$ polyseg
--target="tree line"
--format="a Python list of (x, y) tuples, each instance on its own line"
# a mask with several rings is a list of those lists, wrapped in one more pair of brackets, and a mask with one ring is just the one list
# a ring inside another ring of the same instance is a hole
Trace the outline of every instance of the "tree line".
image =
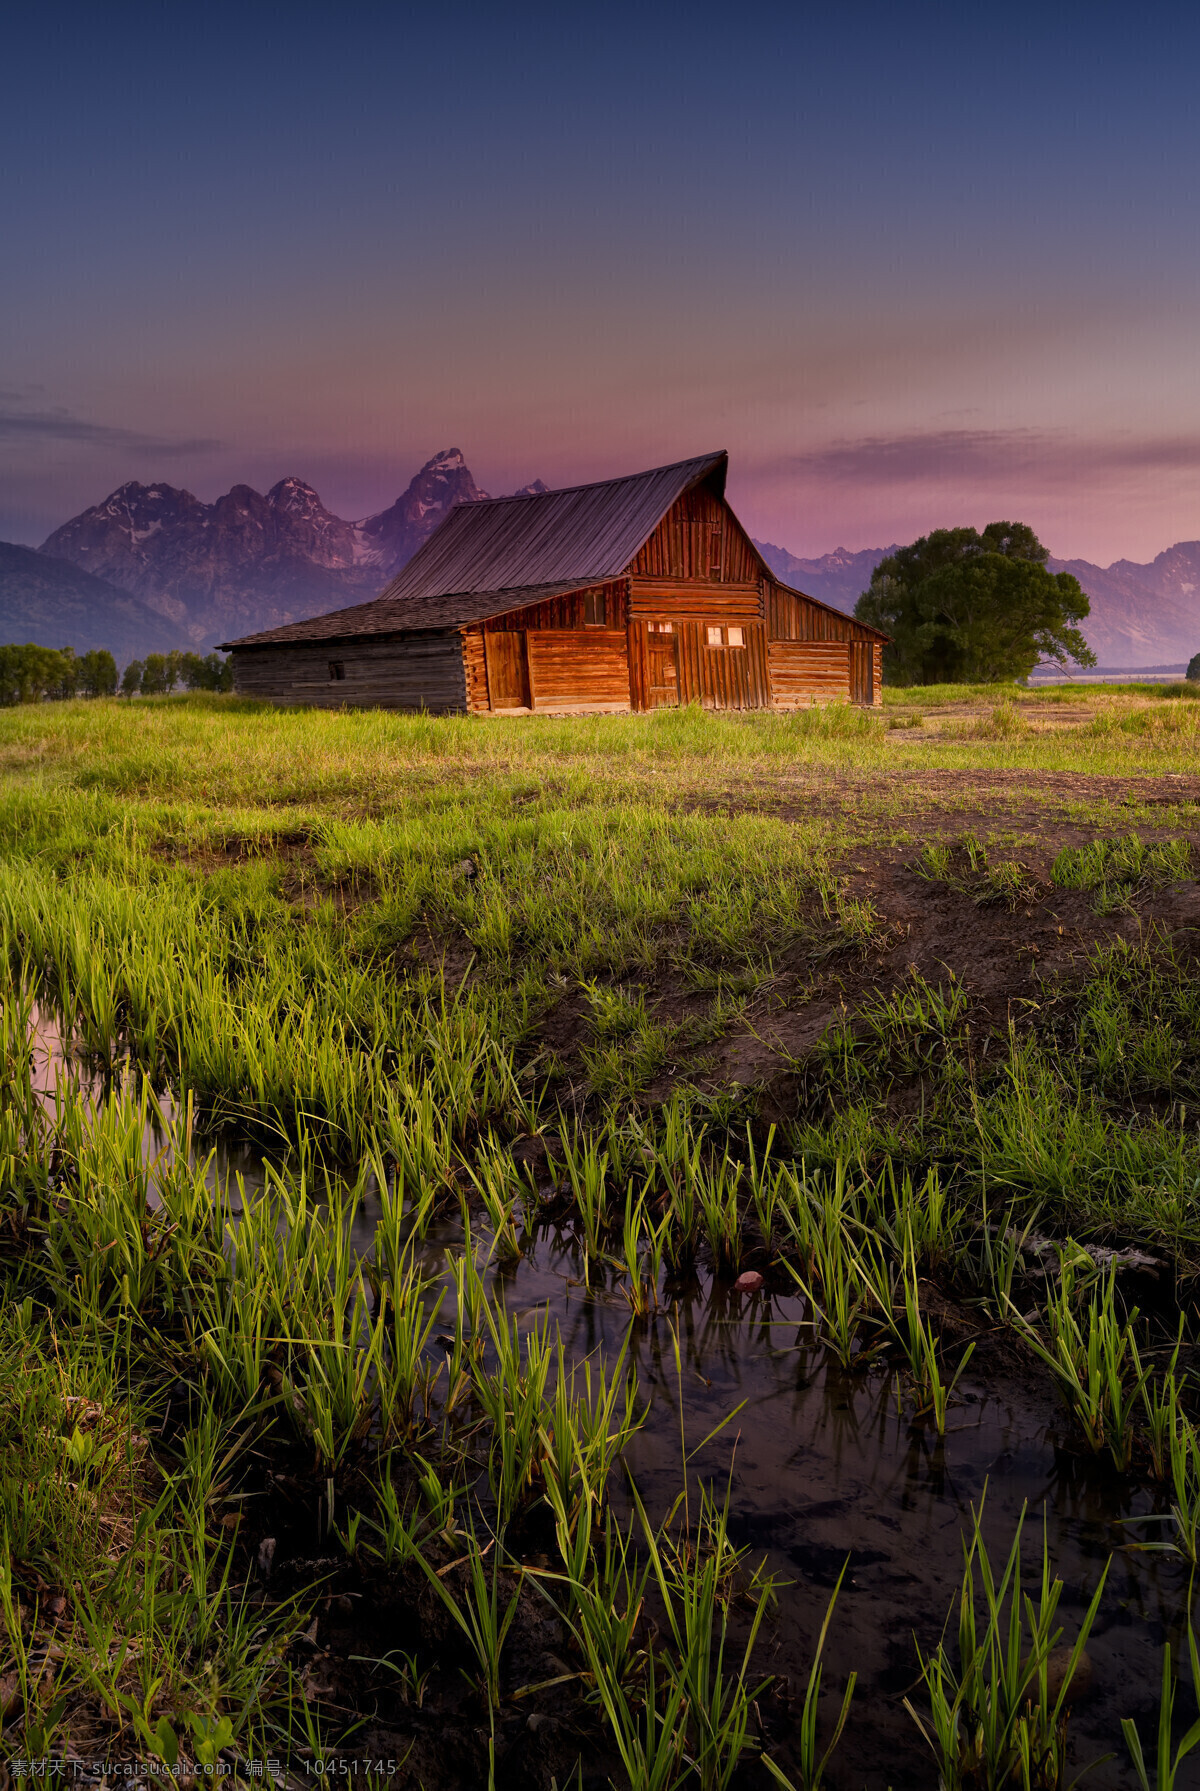
[(230, 691), (233, 683), (231, 663), (215, 651), (204, 655), (176, 650), (166, 654), (149, 654), (143, 659), (130, 661), (120, 673), (112, 652), (100, 648), (78, 655), (70, 648), (52, 649), (28, 643), (0, 646), (0, 707), (81, 697), (123, 696), (168, 694), (180, 685), (189, 690)]

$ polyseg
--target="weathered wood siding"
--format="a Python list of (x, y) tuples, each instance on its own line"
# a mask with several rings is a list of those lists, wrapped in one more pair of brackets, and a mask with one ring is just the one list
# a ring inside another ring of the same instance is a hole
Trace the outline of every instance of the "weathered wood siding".
[[(743, 710), (769, 707), (770, 689), (765, 626), (760, 622), (742, 622), (744, 646), (709, 646), (706, 629), (715, 619), (710, 613), (707, 621), (675, 620), (669, 637), (673, 650), (667, 651), (663, 636), (651, 637), (646, 621), (632, 620), (628, 632), (629, 687), (632, 707), (645, 710), (671, 703), (662, 686), (663, 666), (673, 660), (676, 685), (675, 703), (686, 704), (696, 701), (706, 708)], [(651, 670), (650, 654), (653, 649), (661, 663)]]
[(766, 613), (771, 641), (848, 641), (852, 639), (872, 638), (851, 617), (832, 612), (773, 582), (768, 582), (766, 596)]
[[(269, 645), (258, 648), (238, 648), (232, 652), (235, 692), (281, 703), (334, 708), (356, 706), (406, 710), (426, 709), (439, 713), (466, 711), (467, 698), (461, 640), (457, 630), (404, 636)], [(341, 666), (343, 675), (337, 678), (330, 668)]]
[(623, 579), (568, 593), (488, 619), (482, 626), (486, 632), (503, 632), (551, 629), (580, 630), (586, 626), (586, 610), (589, 597), (602, 598), (606, 626), (610, 628), (624, 628), (627, 618), (627, 581)]
[(783, 642), (772, 640), (769, 645), (769, 672), (774, 707), (784, 709), (806, 706), (814, 701), (849, 700), (851, 696), (850, 658), (852, 649), (850, 643), (831, 641)]
[(729, 506), (704, 485), (685, 493), (668, 512), (628, 568), (630, 575), (712, 582), (756, 583), (763, 569), (757, 554)]
[[(757, 577), (725, 580), (638, 574), (630, 577), (628, 644), (632, 706), (639, 710), (695, 701), (707, 708), (747, 709), (770, 706), (762, 586)], [(707, 642), (708, 626), (741, 625), (745, 644), (741, 647), (710, 647)], [(676, 689), (672, 697), (663, 682), (663, 668), (673, 657)], [(671, 623), (671, 636), (651, 635), (650, 622)], [(673, 642), (673, 654), (666, 649), (664, 640)]]
[(758, 582), (725, 583), (685, 580), (654, 579), (639, 577), (630, 580), (629, 605), (630, 619), (674, 619), (713, 622), (759, 621), (764, 616), (762, 592)]
[[(564, 598), (498, 618), (476, 629), (464, 631), (463, 656), (468, 705), (473, 713), (530, 713), (619, 712), (630, 708), (630, 681), (625, 627), (549, 625), (563, 614), (573, 615)], [(519, 614), (544, 624), (519, 630), (508, 625)], [(623, 586), (612, 600), (612, 613), (625, 616)], [(523, 677), (523, 690), (516, 688)]]
[(851, 700), (857, 704), (876, 707), (882, 705), (881, 675), (882, 669), (882, 646), (869, 640), (857, 640), (850, 643), (850, 671)]

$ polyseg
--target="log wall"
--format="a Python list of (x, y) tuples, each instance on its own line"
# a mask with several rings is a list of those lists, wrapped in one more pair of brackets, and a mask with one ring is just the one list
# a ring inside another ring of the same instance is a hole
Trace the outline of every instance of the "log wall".
[(882, 707), (882, 646), (869, 640), (850, 642), (850, 669), (851, 701), (863, 706)]
[[(234, 690), (240, 694), (284, 703), (331, 708), (355, 706), (461, 714), (468, 707), (462, 646), (458, 630), (388, 638), (360, 637), (354, 640), (280, 644), (233, 650)], [(330, 668), (340, 666), (344, 675), (336, 678)]]
[(670, 580), (636, 577), (631, 579), (628, 599), (630, 619), (690, 620), (699, 622), (760, 621), (764, 615), (762, 590), (758, 581), (721, 583), (692, 580)]
[(630, 706), (630, 682), (625, 630), (591, 628), (582, 631), (556, 630), (530, 631), (526, 637), (530, 689), (533, 712), (548, 713), (626, 711)]
[(769, 644), (769, 667), (773, 706), (780, 709), (804, 707), (815, 701), (851, 700), (850, 658), (851, 650), (849, 643), (813, 641), (805, 642), (773, 641)]
[(462, 644), (465, 688), (467, 708), (472, 713), (485, 713), (490, 707), (483, 628), (480, 626), (463, 631)]
[[(630, 707), (630, 682), (626, 630), (592, 627), (575, 629), (555, 628), (519, 630), (504, 628), (464, 630), (463, 659), (468, 705), (473, 713), (595, 713), (627, 711)], [(518, 660), (524, 668), (527, 707), (513, 703), (514, 676), (509, 660)], [(501, 643), (512, 643), (503, 653), (503, 674), (494, 690), (488, 662), (495, 659), (499, 668)]]

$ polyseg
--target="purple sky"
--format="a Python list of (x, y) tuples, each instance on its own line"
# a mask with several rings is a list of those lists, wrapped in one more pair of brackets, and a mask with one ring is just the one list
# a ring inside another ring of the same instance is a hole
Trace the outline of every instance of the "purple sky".
[(436, 449), (456, 444), (488, 490), (607, 476), (722, 447), (732, 451), (731, 497), (755, 534), (805, 554), (906, 540), (930, 527), (1011, 517), (1030, 521), (1058, 555), (1143, 558), (1200, 532), (1198, 14), (1172, 6), (1120, 11), (1091, 5), (608, 6), (581, 21), (564, 7), (225, 6), (27, 7), (8, 27), (0, 227), (0, 538), (34, 541), (127, 478), (164, 479), (209, 499), (238, 479), (263, 487), (295, 472), (347, 517), (381, 508)]

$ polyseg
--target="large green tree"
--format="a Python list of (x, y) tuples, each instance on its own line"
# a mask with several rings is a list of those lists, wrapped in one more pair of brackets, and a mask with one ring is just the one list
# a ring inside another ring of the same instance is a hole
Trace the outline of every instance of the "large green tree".
[(981, 533), (970, 527), (935, 531), (882, 560), (855, 609), (856, 617), (892, 637), (884, 652), (885, 677), (892, 683), (991, 682), (1026, 677), (1042, 658), (1091, 666), (1096, 661), (1077, 625), (1089, 612), (1089, 600), (1072, 574), (1050, 572), (1044, 564), (1049, 554), (1028, 525), (1005, 521), (990, 523)]

